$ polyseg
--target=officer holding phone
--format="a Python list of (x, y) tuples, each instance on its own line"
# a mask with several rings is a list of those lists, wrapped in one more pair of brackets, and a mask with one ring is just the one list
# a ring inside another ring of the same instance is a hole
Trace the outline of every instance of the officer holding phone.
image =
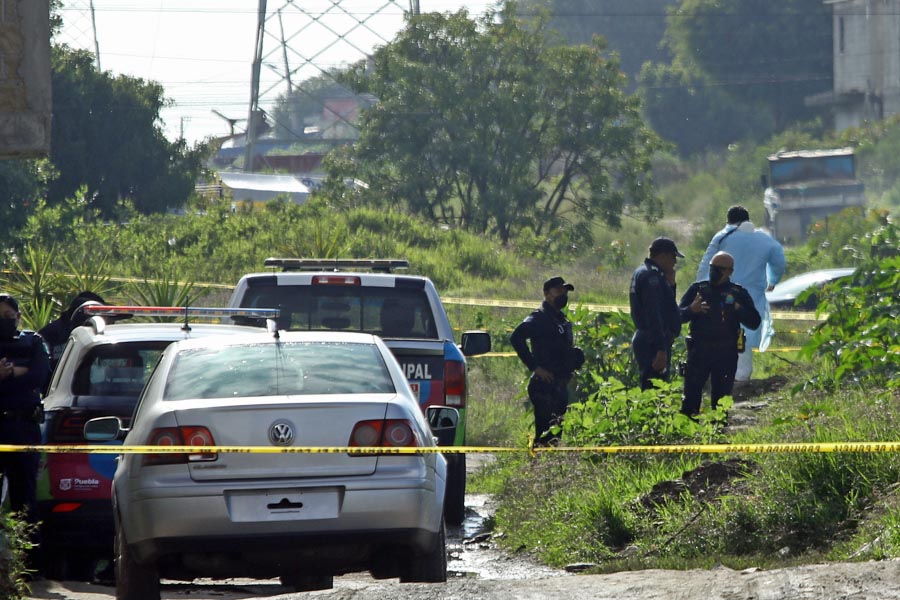
[(744, 350), (739, 347), (742, 339), (741, 324), (753, 331), (760, 326), (761, 318), (747, 290), (729, 280), (734, 268), (734, 258), (726, 252), (717, 252), (710, 261), (709, 279), (693, 283), (682, 297), (679, 306), (682, 322), (690, 322), (690, 334), (686, 340), (688, 352), (684, 375), (684, 390), (681, 412), (693, 418), (699, 414), (703, 387), (708, 378), (711, 382), (711, 405), (714, 410), (719, 399), (732, 393), (739, 352)]

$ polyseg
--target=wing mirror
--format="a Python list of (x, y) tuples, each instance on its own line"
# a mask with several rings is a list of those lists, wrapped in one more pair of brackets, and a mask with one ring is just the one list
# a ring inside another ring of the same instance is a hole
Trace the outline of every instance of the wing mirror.
[(459, 413), (457, 409), (451, 407), (441, 406), (429, 406), (426, 410), (426, 416), (430, 426), (433, 435), (436, 441), (439, 446), (449, 446), (453, 445), (456, 435), (456, 431), (459, 421)]

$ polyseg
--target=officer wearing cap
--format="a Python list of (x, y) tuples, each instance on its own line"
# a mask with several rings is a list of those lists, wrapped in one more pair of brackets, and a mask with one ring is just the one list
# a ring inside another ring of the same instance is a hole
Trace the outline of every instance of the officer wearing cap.
[(639, 369), (641, 390), (652, 388), (652, 379), (668, 380), (670, 373), (671, 346), (674, 339), (681, 333), (681, 319), (675, 293), (675, 265), (678, 258), (685, 258), (678, 250), (674, 241), (668, 238), (662, 237), (653, 240), (649, 248), (649, 256), (634, 272), (630, 287), (630, 307), (632, 319), (636, 328), (632, 341), (634, 357)]
[(543, 285), (544, 300), (540, 308), (529, 314), (511, 335), (510, 341), (521, 361), (532, 373), (528, 386), (529, 398), (534, 408), (535, 430), (535, 445), (559, 444), (559, 435), (548, 431), (555, 425), (559, 425), (568, 406), (568, 383), (572, 375), (584, 362), (584, 353), (574, 345), (571, 323), (562, 311), (568, 303), (568, 292), (574, 290), (574, 286), (557, 275), (545, 281)]
[[(18, 304), (15, 299), (7, 295), (0, 295), (0, 444), (26, 445), (31, 446), (40, 444), (41, 437), (39, 424), (43, 421), (40, 392), (49, 376), (49, 356), (41, 337), (34, 332), (18, 330), (20, 316)], [(0, 472), (6, 477), (9, 487), (10, 509), (15, 512), (23, 512), (26, 518), (33, 523), (36, 519), (36, 483), (39, 460), (39, 454), (32, 452), (2, 452), (0, 456)]]
[(709, 279), (693, 283), (684, 294), (679, 304), (682, 321), (690, 323), (690, 334), (686, 341), (688, 350), (684, 376), (684, 392), (681, 412), (691, 417), (696, 416), (700, 411), (702, 389), (708, 378), (711, 384), (711, 406), (715, 411), (719, 399), (732, 393), (739, 352), (743, 351), (741, 325), (753, 331), (759, 327), (761, 318), (748, 291), (729, 279), (734, 270), (735, 259), (728, 252), (720, 251), (711, 258), (709, 269)]

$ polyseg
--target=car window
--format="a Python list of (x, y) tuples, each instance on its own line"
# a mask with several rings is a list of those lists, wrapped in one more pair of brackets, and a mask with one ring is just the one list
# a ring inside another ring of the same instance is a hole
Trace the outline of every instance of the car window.
[(73, 379), (72, 388), (73, 394), (79, 396), (138, 396), (159, 356), (171, 342), (165, 341), (145, 341), (141, 342), (126, 342), (99, 345), (91, 349), (84, 358), (78, 368)]
[(289, 342), (229, 346), (213, 348), (187, 349), (179, 352), (169, 373), (164, 394), (165, 400), (173, 400), (286, 395), (344, 394), (365, 393), (391, 393), (395, 391), (390, 375), (377, 347), (371, 344), (315, 342)]
[(338, 330), (371, 333), (387, 338), (437, 339), (435, 323), (426, 293), (420, 289), (330, 285), (263, 285), (250, 287), (240, 303), (243, 308), (278, 308), (281, 312), (277, 322), (280, 329), (291, 330)]

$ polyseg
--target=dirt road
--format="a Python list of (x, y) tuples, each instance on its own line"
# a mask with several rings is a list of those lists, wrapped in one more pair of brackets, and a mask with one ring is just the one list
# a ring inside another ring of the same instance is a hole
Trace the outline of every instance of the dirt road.
[[(499, 551), (485, 534), (485, 522), (494, 512), (489, 496), (469, 495), (467, 499), (467, 519), (461, 528), (448, 532), (449, 580), (446, 584), (400, 584), (395, 580), (375, 581), (363, 573), (336, 578), (334, 589), (308, 593), (287, 593), (277, 581), (231, 580), (222, 582), (198, 581), (191, 584), (164, 582), (162, 593), (163, 600), (451, 600), (765, 600), (900, 600), (900, 560), (874, 562), (824, 564), (765, 571), (751, 569), (739, 572), (724, 568), (708, 570), (676, 571), (651, 570), (603, 575), (574, 575), (538, 565), (524, 557)], [(77, 582), (44, 581), (33, 583), (30, 600), (114, 600), (114, 587)]]
[[(211, 588), (191, 591), (183, 587), (166, 587), (163, 592), (163, 600), (242, 600), (261, 599), (298, 600), (306, 598), (318, 600), (463, 600), (539, 600), (556, 599), (579, 600), (758, 600), (879, 600), (900, 598), (900, 560), (874, 562), (815, 565), (768, 571), (734, 571), (722, 568), (705, 571), (667, 571), (653, 570), (605, 575), (555, 576), (536, 579), (496, 579), (456, 578), (445, 584), (400, 584), (394, 581), (374, 581), (365, 579), (337, 580), (333, 590), (300, 594), (286, 594), (273, 582)], [(113, 589), (94, 586), (53, 584), (36, 589), (32, 598), (44, 600), (107, 600), (114, 598)]]

